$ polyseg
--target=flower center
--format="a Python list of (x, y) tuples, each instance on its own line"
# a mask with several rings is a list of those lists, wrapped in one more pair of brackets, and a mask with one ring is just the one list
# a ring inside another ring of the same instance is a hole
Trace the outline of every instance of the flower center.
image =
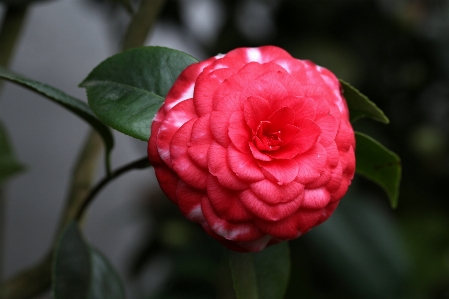
[(257, 131), (253, 138), (253, 141), (258, 149), (261, 151), (273, 151), (279, 149), (283, 142), (282, 139), (282, 135), (281, 130), (277, 129), (277, 130), (273, 128), (271, 121), (261, 121), (257, 129)]

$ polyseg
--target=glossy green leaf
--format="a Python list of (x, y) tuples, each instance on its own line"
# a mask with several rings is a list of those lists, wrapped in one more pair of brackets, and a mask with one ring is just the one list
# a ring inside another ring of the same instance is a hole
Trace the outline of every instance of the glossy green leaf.
[(24, 168), (16, 159), (6, 131), (4, 127), (0, 121), (0, 185), (9, 178), (14, 175), (22, 171)]
[(401, 177), (401, 162), (399, 157), (394, 153), (372, 138), (359, 132), (356, 132), (356, 172), (371, 180), (383, 188), (389, 197), (390, 203), (393, 208), (397, 207), (399, 192), (399, 188)]
[(67, 227), (63, 233), (58, 245), (53, 262), (52, 283), (52, 288), (54, 299), (120, 299), (125, 298), (123, 286), (119, 277), (106, 258), (99, 252), (85, 243), (78, 228), (76, 223), (72, 222)]
[(56, 103), (60, 105), (82, 118), (94, 128), (100, 135), (105, 143), (106, 157), (106, 167), (109, 173), (110, 167), (110, 153), (114, 145), (113, 136), (111, 130), (96, 117), (87, 104), (80, 100), (72, 97), (53, 87), (27, 78), (0, 67), (0, 78), (16, 84), (38, 93)]
[(369, 117), (377, 121), (387, 124), (389, 123), (389, 120), (383, 112), (383, 111), (376, 106), (376, 104), (371, 101), (364, 95), (358, 90), (345, 81), (339, 80), (343, 88), (344, 96), (347, 102), (350, 114), (350, 118), (351, 122), (354, 122), (361, 118), (365, 117)]
[(290, 254), (287, 242), (283, 242), (276, 245), (271, 246), (257, 253), (244, 253), (230, 252), (230, 262), (234, 286), (238, 299), (278, 299), (283, 298), (288, 284), (290, 272)]
[(79, 86), (86, 87), (89, 104), (93, 111), (102, 121), (118, 131), (144, 141), (148, 140), (150, 133), (150, 125), (155, 114), (163, 102), (167, 93), (179, 75), (188, 65), (198, 61), (191, 56), (177, 50), (161, 47), (139, 47), (113, 56), (104, 61), (94, 69)]

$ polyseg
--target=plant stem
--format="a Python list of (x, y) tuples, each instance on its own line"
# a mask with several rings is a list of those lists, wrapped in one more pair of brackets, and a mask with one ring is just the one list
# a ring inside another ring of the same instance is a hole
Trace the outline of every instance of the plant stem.
[(80, 220), (85, 212), (88, 206), (99, 192), (110, 182), (125, 173), (131, 170), (138, 169), (142, 169), (146, 168), (150, 166), (149, 161), (147, 157), (142, 158), (137, 160), (120, 168), (115, 171), (110, 175), (105, 177), (94, 187), (86, 198), (83, 202), (81, 207), (78, 210), (75, 219)]
[(123, 50), (126, 50), (144, 45), (147, 37), (156, 20), (157, 16), (162, 8), (165, 0), (141, 0), (140, 6), (130, 23), (129, 27), (123, 42)]
[[(28, 5), (19, 5), (15, 6), (7, 6), (2, 22), (0, 29), (0, 66), (7, 68), (10, 63), (22, 29), (25, 22), (26, 16), (28, 9)], [(1, 92), (4, 81), (0, 80), (0, 94)]]
[(17, 6), (8, 6), (5, 13), (1, 27), (0, 32), (0, 65), (4, 67), (8, 67), (13, 54), (25, 20), (28, 9), (28, 5), (21, 5)]

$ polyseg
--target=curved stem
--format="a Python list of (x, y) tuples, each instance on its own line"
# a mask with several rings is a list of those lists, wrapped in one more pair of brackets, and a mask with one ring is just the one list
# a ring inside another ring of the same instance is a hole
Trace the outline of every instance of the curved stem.
[(80, 220), (88, 206), (93, 200), (98, 193), (110, 182), (125, 173), (131, 170), (138, 169), (143, 169), (150, 166), (147, 156), (142, 158), (137, 160), (120, 168), (115, 171), (110, 175), (102, 179), (91, 191), (87, 197), (83, 202), (81, 207), (79, 208), (75, 217), (76, 220)]

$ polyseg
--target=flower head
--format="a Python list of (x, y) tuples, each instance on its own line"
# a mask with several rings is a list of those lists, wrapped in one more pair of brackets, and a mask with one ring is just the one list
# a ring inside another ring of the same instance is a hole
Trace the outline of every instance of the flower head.
[(240, 48), (189, 66), (180, 75), (169, 92), (152, 125), (148, 149), (149, 158), (153, 165), (162, 190), (180, 209), (187, 218), (200, 224), (206, 232), (234, 251), (258, 251), (269, 245), (296, 238), (327, 219), (332, 213), (347, 190), (355, 171), (355, 140), (345, 100), (341, 93), (338, 79), (328, 70), (309, 61), (296, 59), (283, 50), (272, 45), (258, 48)]

